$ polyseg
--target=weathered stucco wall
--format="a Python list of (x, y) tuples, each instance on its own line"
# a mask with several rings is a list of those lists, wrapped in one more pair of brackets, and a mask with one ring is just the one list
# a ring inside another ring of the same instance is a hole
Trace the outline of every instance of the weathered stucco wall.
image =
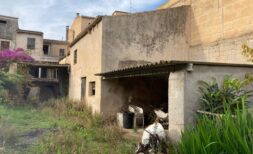
[(198, 109), (200, 109), (199, 98), (200, 98), (199, 87), (199, 81), (201, 80), (208, 81), (212, 81), (212, 77), (216, 77), (218, 82), (222, 81), (225, 75), (234, 75), (232, 76), (240, 79), (244, 78), (245, 74), (248, 73), (252, 74), (253, 72), (252, 67), (239, 67), (217, 66), (193, 65), (193, 69), (194, 68), (193, 72), (188, 72), (184, 70), (175, 72), (170, 74), (169, 81), (169, 133), (170, 137), (174, 140), (179, 140), (181, 130), (184, 130), (185, 127), (190, 124), (193, 124), (195, 119), (195, 114)]
[[(186, 5), (190, 6), (190, 25), (189, 32), (190, 40), (189, 42), (191, 46), (188, 53), (189, 57), (189, 60), (200, 61), (222, 62), (233, 63), (247, 63), (246, 58), (242, 54), (242, 44), (252, 42), (253, 33), (253, 16), (251, 12), (253, 8), (253, 0), (173, 0), (162, 6), (158, 9), (173, 8), (181, 6)], [(252, 44), (249, 45), (253, 48)]]
[(60, 49), (64, 49), (65, 56), (67, 53), (67, 44), (52, 44), (51, 49), (50, 56), (53, 56), (58, 57), (56, 56), (60, 57), (59, 52), (60, 54)]
[[(34, 59), (39, 61), (41, 59), (39, 58), (43, 56), (43, 36), (41, 35), (30, 34), (24, 33), (17, 33), (16, 44), (16, 48), (20, 48), (24, 49), (24, 50), (29, 52)], [(27, 49), (27, 39), (30, 38), (35, 38), (35, 49)]]
[[(86, 89), (85, 100), (88, 105), (92, 107), (93, 111), (100, 112), (101, 90), (101, 77), (95, 76), (95, 74), (101, 72), (101, 65), (102, 37), (102, 23), (98, 23), (98, 25), (94, 27), (92, 31), (84, 37), (73, 46), (71, 47), (70, 52), (70, 56), (68, 56), (68, 60), (66, 61), (70, 62), (71, 66), (70, 79), (69, 91), (69, 95), (70, 99), (79, 100), (80, 102), (81, 98), (81, 79), (82, 77), (86, 77)], [(95, 81), (95, 88), (96, 92), (95, 96), (90, 96), (89, 93), (89, 82), (93, 82), (91, 81)], [(74, 51), (77, 50), (77, 62), (78, 63), (74, 64)]]
[(102, 50), (103, 57), (103, 71), (108, 71), (131, 66), (135, 65), (135, 63), (142, 64), (153, 62), (157, 62), (161, 60), (169, 60), (173, 59), (182, 60), (188, 59), (186, 53), (188, 49), (187, 37), (185, 31), (187, 30), (189, 23), (187, 25), (188, 7), (179, 7), (181, 8), (169, 9), (165, 10), (141, 13), (133, 14), (129, 15), (106, 17), (103, 18), (103, 52)]
[(68, 42), (72, 42), (78, 35), (79, 34), (95, 19), (91, 17), (80, 16), (79, 13), (74, 20), (69, 30), (68, 31), (68, 39), (67, 37)]
[(18, 28), (18, 18), (3, 16), (0, 15), (0, 19), (2, 22), (6, 22), (6, 24), (4, 23), (0, 23), (0, 39), (9, 40), (10, 40), (15, 43), (16, 39), (16, 32)]

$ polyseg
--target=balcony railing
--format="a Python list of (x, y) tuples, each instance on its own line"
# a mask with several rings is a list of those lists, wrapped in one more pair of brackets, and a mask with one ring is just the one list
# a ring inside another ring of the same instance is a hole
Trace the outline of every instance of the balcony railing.
[(58, 62), (61, 57), (57, 56), (41, 56), (43, 57), (39, 57), (40, 61), (45, 62)]
[(34, 77), (30, 80), (33, 82), (40, 82), (53, 83), (57, 83), (60, 81), (58, 79), (54, 78), (34, 78)]

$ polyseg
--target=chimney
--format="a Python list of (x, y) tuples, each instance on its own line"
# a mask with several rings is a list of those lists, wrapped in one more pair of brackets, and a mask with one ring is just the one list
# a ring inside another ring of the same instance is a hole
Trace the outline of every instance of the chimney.
[(69, 35), (69, 26), (66, 26), (66, 41), (68, 41), (69, 37), (68, 39)]
[(76, 13), (77, 18), (79, 15), (80, 17), (80, 13)]

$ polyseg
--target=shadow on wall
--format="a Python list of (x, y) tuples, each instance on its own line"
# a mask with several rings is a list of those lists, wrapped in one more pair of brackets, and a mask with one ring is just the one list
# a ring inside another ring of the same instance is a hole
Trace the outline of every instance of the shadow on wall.
[(106, 92), (102, 94), (102, 101), (101, 108), (102, 112), (106, 114), (106, 115), (111, 114), (108, 116), (116, 115), (117, 112), (121, 112), (128, 111), (128, 105), (134, 105), (143, 108), (145, 114), (147, 115), (154, 111), (154, 109), (163, 109), (164, 112), (168, 112), (168, 77), (164, 76), (159, 76), (155, 77), (136, 77), (116, 79), (106, 80), (103, 81), (104, 86), (103, 91)]

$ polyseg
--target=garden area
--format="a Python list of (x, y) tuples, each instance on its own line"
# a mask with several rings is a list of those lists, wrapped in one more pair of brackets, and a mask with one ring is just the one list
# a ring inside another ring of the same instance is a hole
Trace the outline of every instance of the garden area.
[[(18, 62), (31, 62), (34, 60), (20, 49), (19, 49), (14, 51), (9, 50), (0, 52), (0, 149), (0, 153), (64, 153), (121, 154), (129, 154), (134, 153), (138, 141), (131, 139), (126, 139), (117, 125), (114, 119), (105, 119), (99, 114), (92, 114), (91, 109), (79, 102), (75, 102), (64, 98), (58, 99), (54, 99), (38, 104), (22, 100), (22, 85), (26, 83), (26, 72), (20, 70), (14, 73), (10, 71), (11, 64)], [(232, 76), (225, 76), (221, 83), (214, 79), (210, 82), (202, 81), (199, 82), (199, 88), (201, 96), (199, 100), (202, 107), (201, 111), (196, 111), (196, 125), (188, 126), (182, 134), (180, 143), (168, 143), (169, 153), (192, 154), (201, 154), (234, 153), (253, 154), (253, 106), (252, 102), (253, 86), (252, 88), (253, 79), (252, 75), (246, 74), (244, 79), (238, 79)]]
[(99, 153), (104, 154), (133, 153), (136, 145), (136, 141), (124, 139), (120, 130), (118, 127), (108, 121), (104, 121), (99, 115), (92, 116), (91, 110), (75, 102), (68, 101), (64, 98), (59, 100), (52, 100), (40, 107), (27, 106), (17, 106), (2, 104), (0, 106), (0, 153), (67, 153)]

